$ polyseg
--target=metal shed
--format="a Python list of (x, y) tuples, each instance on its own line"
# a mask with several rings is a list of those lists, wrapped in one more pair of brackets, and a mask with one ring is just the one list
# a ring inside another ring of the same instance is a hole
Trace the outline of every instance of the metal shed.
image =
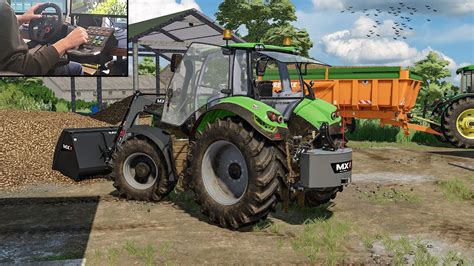
[[(185, 53), (189, 45), (194, 42), (222, 45), (226, 42), (222, 39), (224, 28), (217, 24), (201, 12), (195, 9), (190, 9), (140, 22), (129, 25), (128, 35), (129, 41), (132, 46), (132, 51), (130, 51), (133, 57), (133, 90), (139, 90), (138, 69), (138, 56), (152, 56), (156, 58), (156, 68), (160, 70), (160, 56), (170, 61), (172, 53)], [(156, 90), (158, 94), (160, 90), (160, 74), (156, 74)], [(238, 37), (234, 35), (230, 43), (239, 42), (244, 42)]]

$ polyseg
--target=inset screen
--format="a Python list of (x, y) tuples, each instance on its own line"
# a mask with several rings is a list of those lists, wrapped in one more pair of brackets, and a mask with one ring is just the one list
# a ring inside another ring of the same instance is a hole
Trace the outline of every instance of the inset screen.
[[(20, 14), (22, 14), (29, 10), (29, 8), (30, 8), (36, 4), (41, 3), (53, 3), (57, 5), (61, 8), (63, 14), (67, 14), (67, 0), (12, 0), (11, 2), (11, 6), (15, 13)], [(50, 12), (50, 10), (48, 9), (44, 11), (46, 12)], [(54, 12), (54, 9), (51, 9), (51, 12)]]
[(117, 17), (115, 16), (126, 17), (127, 15), (127, 0), (71, 0), (71, 15), (82, 15), (86, 14), (106, 16)]

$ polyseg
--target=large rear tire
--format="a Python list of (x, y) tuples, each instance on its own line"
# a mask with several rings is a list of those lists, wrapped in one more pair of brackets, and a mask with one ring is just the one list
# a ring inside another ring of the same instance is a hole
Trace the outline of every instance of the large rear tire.
[(161, 154), (153, 144), (145, 140), (136, 138), (128, 140), (118, 147), (113, 157), (113, 172), (112, 176), (114, 180), (114, 187), (118, 190), (119, 195), (132, 200), (155, 201), (159, 201), (169, 194), (174, 187), (174, 183), (170, 181), (165, 171), (166, 167), (164, 160)]
[(468, 97), (454, 102), (448, 108), (445, 113), (443, 125), (443, 132), (449, 142), (458, 147), (466, 148), (470, 148), (474, 147), (474, 98)]
[(187, 165), (188, 163), (187, 175), (191, 183), (191, 189), (195, 192), (197, 202), (201, 207), (202, 212), (210, 217), (211, 222), (216, 223), (223, 227), (238, 228), (255, 223), (267, 217), (268, 213), (274, 209), (277, 201), (277, 191), (279, 187), (279, 177), (283, 177), (285, 173), (282, 163), (277, 159), (279, 151), (275, 144), (267, 140), (261, 135), (246, 124), (229, 118), (225, 120), (218, 120), (212, 124), (208, 124), (203, 132), (197, 134), (195, 141), (191, 142)]

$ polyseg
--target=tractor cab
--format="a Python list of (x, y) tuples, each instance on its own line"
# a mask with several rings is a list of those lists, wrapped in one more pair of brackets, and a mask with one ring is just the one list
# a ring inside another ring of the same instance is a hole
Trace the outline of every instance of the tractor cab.
[[(162, 118), (162, 122), (176, 126), (181, 126), (195, 113), (197, 118), (225, 98), (235, 96), (241, 96), (250, 98), (265, 104), (278, 111), (281, 115), (282, 120), (288, 121), (293, 109), (305, 98), (314, 99), (314, 95), (309, 85), (304, 83), (302, 76), (308, 64), (325, 65), (319, 61), (299, 56), (296, 49), (292, 47), (268, 46), (258, 43), (242, 43), (220, 46), (198, 43), (193, 43), (189, 48), (186, 54), (176, 62), (172, 61), (174, 74), (167, 91), (167, 99)], [(291, 90), (295, 87), (304, 88), (303, 90)]]
[(461, 88), (461, 93), (474, 93), (474, 65), (471, 65), (458, 69), (456, 73), (461, 75), (461, 85), (460, 90)]

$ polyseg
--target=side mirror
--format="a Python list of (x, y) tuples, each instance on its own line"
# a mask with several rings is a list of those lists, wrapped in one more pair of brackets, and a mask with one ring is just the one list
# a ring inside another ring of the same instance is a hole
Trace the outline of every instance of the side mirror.
[(258, 60), (256, 63), (256, 75), (259, 76), (264, 76), (267, 64), (268, 61), (266, 60)]
[(175, 72), (182, 60), (183, 56), (182, 54), (173, 54), (171, 58), (170, 66), (170, 70), (173, 72)]

